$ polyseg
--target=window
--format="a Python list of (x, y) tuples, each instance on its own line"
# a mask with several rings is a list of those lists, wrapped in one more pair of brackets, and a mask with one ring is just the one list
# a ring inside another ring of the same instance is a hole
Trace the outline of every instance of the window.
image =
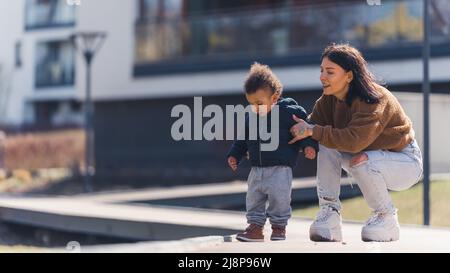
[(143, 20), (155, 20), (163, 18), (167, 19), (170, 18), (181, 17), (184, 9), (184, 3), (187, 1), (179, 0), (139, 0), (139, 12), (138, 19)]
[(68, 5), (65, 0), (26, 0), (26, 11), (25, 28), (30, 29), (52, 27), (69, 26), (73, 26), (75, 21), (75, 7), (72, 5)]
[(432, 42), (450, 42), (450, 1), (446, 0), (431, 0), (432, 24)]
[(73, 85), (74, 81), (74, 50), (70, 42), (66, 41), (53, 41), (49, 42), (37, 43), (36, 53), (35, 82), (36, 87), (45, 87), (69, 85)]
[[(183, 55), (183, 41), (185, 37), (182, 17), (184, 0), (139, 0), (139, 12), (136, 29), (137, 36), (144, 39), (138, 38), (136, 48), (137, 59), (143, 58), (144, 62), (157, 60), (161, 58), (170, 58), (173, 56), (179, 56)], [(146, 39), (150, 36), (155, 37), (154, 39)]]

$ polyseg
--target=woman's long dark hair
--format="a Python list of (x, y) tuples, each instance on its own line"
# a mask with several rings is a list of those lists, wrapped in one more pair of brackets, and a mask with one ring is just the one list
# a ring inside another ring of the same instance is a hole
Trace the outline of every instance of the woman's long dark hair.
[(352, 71), (353, 75), (353, 79), (350, 83), (349, 90), (345, 100), (348, 105), (350, 105), (356, 96), (367, 103), (372, 104), (379, 102), (379, 98), (377, 93), (378, 85), (383, 83), (377, 83), (374, 76), (368, 68), (368, 65), (359, 50), (347, 44), (332, 44), (325, 48), (321, 58), (322, 60), (326, 57), (331, 61), (339, 65), (347, 72)]

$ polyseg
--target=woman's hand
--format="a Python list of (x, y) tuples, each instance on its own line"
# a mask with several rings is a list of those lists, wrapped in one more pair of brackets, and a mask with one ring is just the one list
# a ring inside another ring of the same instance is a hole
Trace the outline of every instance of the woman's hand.
[(290, 130), (291, 134), (295, 137), (290, 141), (289, 140), (289, 144), (292, 144), (307, 137), (312, 136), (313, 132), (312, 130), (314, 126), (309, 124), (303, 120), (294, 115), (293, 114), (293, 118), (297, 123), (290, 128)]
[(234, 171), (236, 171), (238, 166), (238, 163), (236, 158), (232, 156), (228, 157), (228, 164), (230, 168)]
[(314, 148), (310, 146), (309, 146), (304, 149), (304, 151), (305, 157), (311, 160), (315, 159), (316, 155), (316, 152)]

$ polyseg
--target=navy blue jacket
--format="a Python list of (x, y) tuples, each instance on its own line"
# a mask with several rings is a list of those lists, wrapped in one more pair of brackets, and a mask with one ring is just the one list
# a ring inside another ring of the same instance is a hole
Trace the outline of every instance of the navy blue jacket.
[[(245, 140), (235, 140), (227, 156), (233, 156), (240, 162), (247, 152), (249, 153), (249, 157), (252, 166), (266, 167), (273, 166), (290, 166), (291, 168), (296, 167), (299, 150), (311, 146), (318, 152), (318, 143), (310, 137), (304, 139), (293, 144), (287, 144), (293, 137), (289, 130), (296, 122), (293, 120), (292, 115), (295, 115), (303, 120), (307, 120), (307, 114), (303, 107), (299, 106), (295, 100), (291, 98), (283, 98), (278, 101), (279, 111), (279, 145), (277, 149), (273, 151), (261, 151), (261, 143), (270, 143), (270, 140), (266, 141), (261, 140), (259, 134), (259, 128), (258, 131), (257, 140), (249, 140), (249, 119), (248, 114), (246, 115), (245, 128)], [(271, 132), (270, 123), (268, 121), (268, 132)], [(267, 117), (270, 122), (270, 112), (269, 112)]]

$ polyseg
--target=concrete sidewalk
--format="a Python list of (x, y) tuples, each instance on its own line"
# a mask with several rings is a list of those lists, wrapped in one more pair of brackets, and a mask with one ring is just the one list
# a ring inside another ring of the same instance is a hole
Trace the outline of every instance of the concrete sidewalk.
[[(232, 252), (400, 252), (450, 252), (450, 229), (440, 228), (428, 228), (417, 226), (402, 226), (400, 241), (388, 243), (364, 243), (360, 238), (362, 223), (345, 222), (343, 226), (344, 241), (340, 243), (317, 243), (309, 241), (308, 230), (313, 219), (291, 218), (287, 230), (288, 240), (280, 242), (248, 243), (237, 242), (233, 236), (246, 227), (245, 213), (226, 210), (219, 210), (166, 206), (147, 205), (128, 203), (138, 200), (165, 198), (181, 198), (189, 196), (195, 200), (200, 195), (216, 196), (221, 193), (226, 194), (245, 191), (245, 184), (227, 184), (189, 186), (164, 189), (153, 189), (133, 191), (121, 193), (102, 193), (69, 197), (0, 197), (0, 220), (3, 221), (72, 232), (77, 232), (117, 237), (143, 241), (135, 244), (107, 245), (91, 247), (80, 246), (82, 252), (215, 252), (223, 253)], [(265, 231), (266, 237), (270, 237), (270, 228), (268, 224)], [(305, 183), (295, 187), (304, 187)]]
[(286, 241), (279, 241), (273, 242), (267, 239), (270, 235), (270, 231), (269, 226), (265, 228), (266, 239), (265, 242), (251, 243), (240, 242), (235, 239), (235, 235), (227, 236), (209, 236), (162, 242), (146, 242), (131, 244), (108, 245), (89, 247), (82, 247), (80, 252), (91, 253), (103, 252), (140, 253), (387, 253), (438, 253), (442, 252), (446, 253), (450, 253), (450, 229), (429, 228), (410, 226), (401, 226), (401, 240), (394, 242), (387, 242), (383, 243), (375, 242), (363, 242), (360, 238), (360, 232), (363, 223), (354, 223), (344, 222), (343, 229), (344, 237), (344, 241), (339, 243), (313, 242), (309, 240), (308, 233), (309, 225), (313, 220), (295, 218), (290, 221), (288, 232), (288, 237)]
[[(337, 253), (354, 252), (368, 253), (397, 252), (450, 252), (450, 229), (442, 229), (406, 226), (401, 226), (401, 240), (394, 242), (387, 242), (383, 243), (375, 242), (362, 242), (360, 234), (363, 223), (344, 223), (343, 228), (343, 242), (336, 243), (318, 242), (314, 242), (310, 241), (308, 232), (310, 224), (313, 220), (308, 221), (297, 219), (293, 219), (290, 223), (288, 231), (288, 237), (286, 241), (273, 242), (266, 239), (265, 243), (244, 243), (234, 240), (229, 242), (206, 247), (199, 247), (195, 252), (233, 253), (234, 252), (245, 253), (249, 252), (264, 253), (285, 253), (289, 252), (302, 253), (311, 252), (315, 253), (326, 252), (333, 252)], [(270, 237), (270, 231), (267, 227), (265, 231), (266, 237)]]

